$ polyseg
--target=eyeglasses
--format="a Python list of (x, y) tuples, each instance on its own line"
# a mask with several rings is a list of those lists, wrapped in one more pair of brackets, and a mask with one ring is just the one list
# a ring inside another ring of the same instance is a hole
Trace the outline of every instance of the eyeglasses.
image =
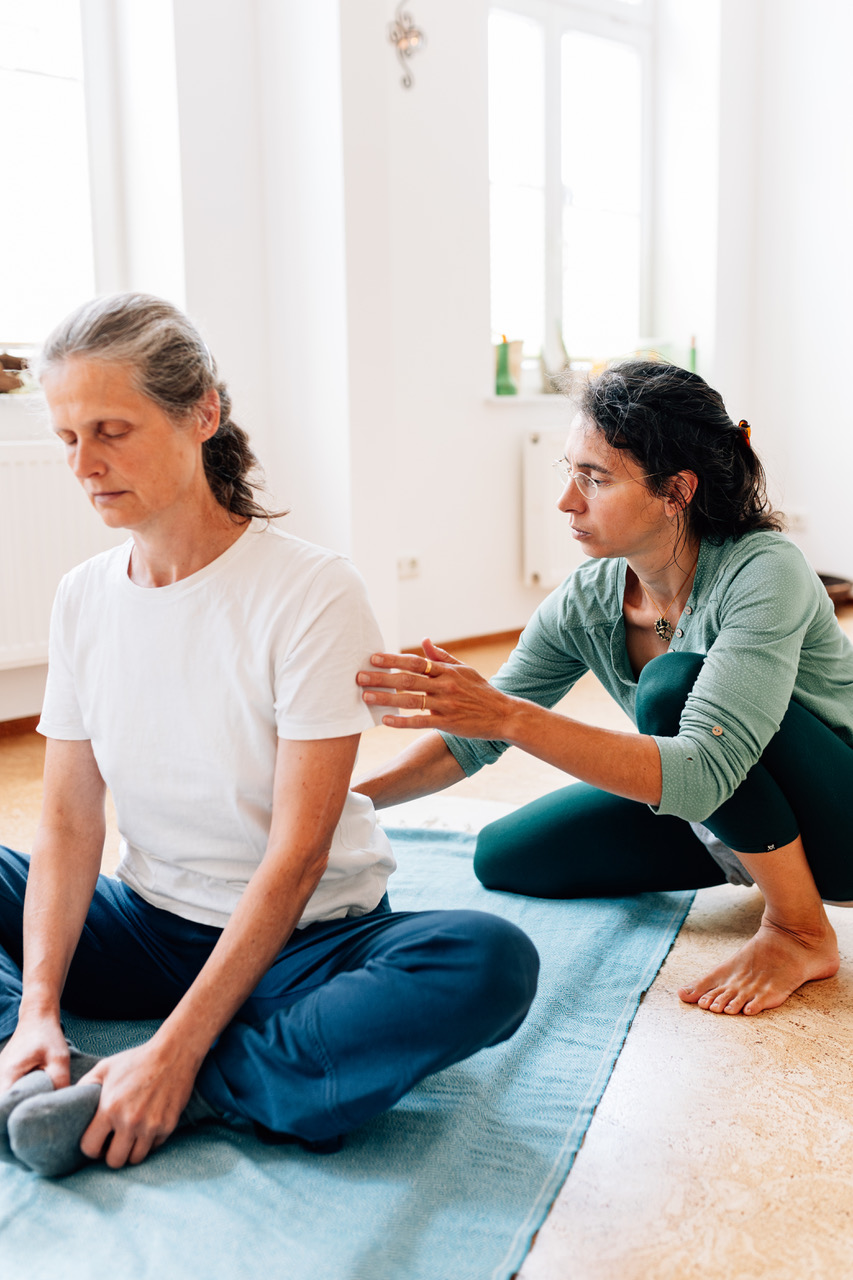
[(586, 498), (590, 500), (597, 498), (600, 488), (607, 489), (621, 484), (637, 482), (645, 478), (654, 478), (654, 475), (648, 474), (619, 481), (600, 481), (585, 473), (574, 470), (568, 460), (563, 457), (553, 460), (552, 465), (557, 474), (564, 489), (572, 479), (581, 493)]

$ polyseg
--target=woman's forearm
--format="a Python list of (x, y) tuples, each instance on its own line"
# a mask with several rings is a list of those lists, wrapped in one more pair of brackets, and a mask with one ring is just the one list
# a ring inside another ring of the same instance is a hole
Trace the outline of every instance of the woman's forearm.
[(80, 938), (97, 880), (103, 844), (103, 828), (83, 833), (41, 826), (37, 834), (32, 849), (23, 917), (23, 943), (24, 947), (22, 1017), (31, 1012), (58, 1014), (60, 998), (73, 955)]
[(432, 733), (418, 739), (392, 759), (358, 780), (351, 789), (370, 798), (377, 809), (384, 808), (428, 795), (452, 785), (465, 777), (465, 773), (438, 733)]
[(188, 991), (154, 1036), (154, 1043), (175, 1046), (180, 1054), (194, 1062), (196, 1071), (211, 1045), (261, 980), (290, 936), (320, 880), (326, 865), (326, 850), (316, 850), (308, 857), (304, 845), (289, 855), (285, 852), (265, 858), (249, 883), (209, 957)]
[(499, 738), (563, 770), (579, 780), (617, 795), (651, 805), (659, 805), (662, 793), (662, 775), (660, 755), (654, 739), (650, 736), (604, 729), (584, 724), (520, 699), (510, 699), (511, 705), (506, 709)]
[[(479, 673), (445, 654), (447, 661), (433, 661), (415, 655), (379, 654), (372, 657), (373, 671), (359, 673), (358, 682), (364, 687), (363, 698), (369, 704), (385, 704), (411, 713), (406, 715), (383, 714), (382, 722), (390, 727), (416, 729), (431, 728), (464, 738), (502, 741), (519, 748), (589, 784), (618, 795), (652, 805), (661, 803), (662, 777), (660, 754), (652, 737), (597, 728), (582, 723), (501, 690), (485, 680)], [(416, 789), (419, 781), (413, 763), (415, 748), (411, 748), (412, 756), (405, 755), (392, 762), (392, 778), (405, 773), (413, 776), (413, 790), (405, 798), (437, 789), (436, 783)], [(388, 784), (376, 789), (384, 804), (395, 802), (385, 796), (398, 796), (402, 787)], [(435, 733), (423, 742), (439, 741), (449, 758), (450, 753)], [(428, 763), (438, 751), (434, 747), (425, 753)], [(398, 763), (404, 760), (408, 763), (404, 771)]]
[(48, 740), (46, 744), (43, 811), (32, 849), (23, 917), (23, 982), (22, 1017), (30, 1011), (58, 1013), (59, 1001), (73, 954), (78, 943), (97, 882), (105, 834), (104, 804), (105, 790), (89, 741)]
[(329, 851), (342, 810), (357, 749), (358, 735), (343, 738), (311, 741), (278, 741), (272, 822), (268, 847), (207, 960), (192, 985), (154, 1037), (153, 1042), (198, 1067), (210, 1047), (265, 974), (297, 925), (327, 866)]

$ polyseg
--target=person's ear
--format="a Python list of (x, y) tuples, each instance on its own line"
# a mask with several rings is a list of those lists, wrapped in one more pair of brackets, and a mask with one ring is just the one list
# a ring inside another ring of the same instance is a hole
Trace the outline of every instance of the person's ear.
[(693, 499), (698, 485), (698, 478), (695, 472), (685, 470), (676, 474), (670, 480), (665, 500), (668, 515), (674, 516), (685, 510)]
[(198, 413), (197, 424), (199, 441), (203, 442), (212, 437), (218, 429), (220, 424), (221, 408), (219, 395), (215, 388), (210, 388), (199, 401), (197, 407)]

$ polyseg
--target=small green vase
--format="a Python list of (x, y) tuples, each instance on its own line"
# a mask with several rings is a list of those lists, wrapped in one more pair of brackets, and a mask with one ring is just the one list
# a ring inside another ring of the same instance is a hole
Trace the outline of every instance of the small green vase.
[(509, 365), (509, 342), (503, 342), (497, 346), (497, 363), (495, 389), (495, 394), (499, 396), (506, 395), (514, 395), (518, 394), (518, 389), (510, 374)]

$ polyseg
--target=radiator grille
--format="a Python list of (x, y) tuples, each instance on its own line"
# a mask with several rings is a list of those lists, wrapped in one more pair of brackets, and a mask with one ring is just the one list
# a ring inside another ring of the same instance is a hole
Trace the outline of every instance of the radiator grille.
[(550, 462), (562, 455), (565, 447), (565, 428), (558, 430), (529, 431), (525, 435), (523, 457), (524, 511), (524, 575), (526, 584), (552, 589), (586, 559), (578, 544), (571, 536), (569, 522), (565, 514), (558, 511), (556, 505), (559, 495), (559, 483)]
[(0, 441), (0, 669), (16, 668), (47, 661), (49, 618), (55, 590), (62, 575), (79, 562), (127, 538), (127, 532), (108, 529), (93, 510), (65, 462), (61, 447), (53, 440), (20, 443)]

